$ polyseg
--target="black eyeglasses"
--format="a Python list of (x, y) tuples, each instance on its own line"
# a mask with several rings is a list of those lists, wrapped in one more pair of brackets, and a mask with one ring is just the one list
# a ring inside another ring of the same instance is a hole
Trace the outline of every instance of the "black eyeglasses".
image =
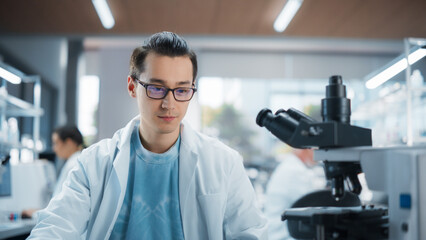
[(143, 83), (142, 81), (135, 77), (133, 77), (134, 79), (146, 89), (146, 93), (149, 98), (154, 99), (164, 99), (167, 95), (169, 91), (171, 91), (176, 101), (183, 102), (191, 100), (193, 96), (197, 89), (195, 88), (182, 87), (171, 89), (160, 85)]

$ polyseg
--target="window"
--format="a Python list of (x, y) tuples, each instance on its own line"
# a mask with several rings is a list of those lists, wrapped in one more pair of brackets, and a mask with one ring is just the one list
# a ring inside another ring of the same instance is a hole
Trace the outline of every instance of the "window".
[(98, 130), (98, 114), (99, 92), (100, 84), (98, 76), (91, 75), (87, 75), (80, 78), (78, 86), (78, 127), (82, 134), (83, 135), (85, 144), (88, 145), (92, 144), (97, 138)]

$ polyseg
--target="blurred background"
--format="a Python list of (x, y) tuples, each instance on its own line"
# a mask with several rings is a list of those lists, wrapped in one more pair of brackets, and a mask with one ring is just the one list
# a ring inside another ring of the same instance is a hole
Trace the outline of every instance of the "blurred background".
[[(352, 106), (352, 124), (373, 129), (373, 146), (409, 145), (424, 143), (426, 138), (426, 89), (424, 83), (426, 67), (425, 52), (426, 24), (426, 0), (344, 0), (93, 0), (36, 0), (1, 0), (0, 5), (0, 67), (21, 77), (21, 83), (13, 84), (2, 75), (0, 151), (4, 154), (11, 153), (11, 163), (32, 162), (40, 157), (31, 153), (52, 153), (51, 133), (56, 126), (67, 124), (77, 124), (88, 146), (111, 135), (138, 112), (135, 101), (129, 97), (126, 88), (130, 52), (152, 34), (161, 31), (171, 31), (183, 36), (198, 55), (199, 71), (197, 82), (198, 91), (191, 103), (186, 119), (195, 128), (209, 135), (217, 137), (240, 152), (263, 209), (266, 200), (265, 193), (271, 175), (291, 149), (255, 123), (256, 114), (265, 107), (273, 110), (295, 108), (321, 120), (320, 107), (330, 75), (342, 75)], [(388, 69), (408, 56), (410, 62), (389, 73)], [(101, 18), (102, 11), (106, 13), (106, 19)], [(61, 167), (56, 163), (55, 172)], [(283, 24), (277, 21), (284, 17)]]

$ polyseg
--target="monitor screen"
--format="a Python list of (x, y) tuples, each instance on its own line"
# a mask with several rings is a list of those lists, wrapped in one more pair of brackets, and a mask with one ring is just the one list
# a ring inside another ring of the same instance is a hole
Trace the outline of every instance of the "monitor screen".
[(0, 197), (9, 196), (11, 196), (11, 172), (10, 161), (3, 159), (1, 159), (0, 166)]

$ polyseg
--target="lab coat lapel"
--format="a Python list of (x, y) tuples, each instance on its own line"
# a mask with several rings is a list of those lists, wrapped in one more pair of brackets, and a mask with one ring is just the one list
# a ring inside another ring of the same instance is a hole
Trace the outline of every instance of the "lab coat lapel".
[(179, 193), (180, 205), (183, 224), (184, 232), (188, 232), (185, 229), (192, 226), (186, 226), (185, 223), (192, 216), (190, 212), (188, 212), (186, 208), (187, 204), (189, 191), (194, 187), (193, 180), (196, 167), (198, 160), (198, 155), (196, 152), (196, 145), (195, 143), (196, 139), (194, 135), (194, 131), (190, 128), (188, 124), (182, 124), (182, 131), (180, 151), (179, 162)]
[[(113, 164), (113, 169), (106, 185), (104, 194), (103, 199), (107, 199), (106, 200), (100, 210), (98, 216), (101, 214), (101, 211), (105, 212), (103, 221), (110, 219), (111, 221), (107, 229), (104, 228), (104, 232), (99, 232), (100, 235), (105, 234), (109, 235), (111, 232), (122, 205), (124, 198), (127, 186), (128, 172), (129, 168), (130, 152), (130, 143), (131, 135), (133, 131), (135, 125), (139, 118), (140, 117), (135, 117), (132, 121), (128, 123), (116, 140), (118, 141), (117, 146), (118, 151), (114, 159)], [(115, 209), (115, 211), (111, 211), (111, 209)], [(105, 230), (108, 230), (107, 234)]]
[[(118, 152), (116, 157), (113, 163), (114, 169), (117, 174), (118, 179), (120, 188), (119, 202), (120, 208), (123, 201), (126, 190), (128, 177), (130, 157), (131, 136), (136, 123), (139, 121), (139, 115), (129, 122), (123, 130), (122, 136), (120, 137), (120, 141), (118, 145)], [(116, 216), (120, 210), (119, 208), (116, 212)]]

